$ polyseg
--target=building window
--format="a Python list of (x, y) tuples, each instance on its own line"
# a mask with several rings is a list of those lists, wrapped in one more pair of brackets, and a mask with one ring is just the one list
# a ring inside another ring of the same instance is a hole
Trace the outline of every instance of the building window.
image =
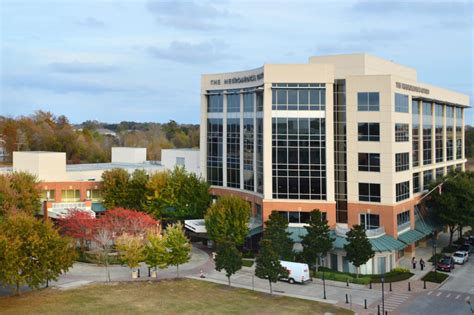
[(244, 190), (254, 191), (254, 128), (254, 118), (244, 118), (243, 135), (243, 152), (244, 172), (243, 177), (244, 175)]
[[(287, 223), (295, 223), (302, 224), (309, 223), (310, 221), (310, 212), (296, 211), (286, 211), (276, 210), (271, 213), (276, 212), (279, 214), (289, 222)], [(321, 218), (323, 222), (327, 221), (327, 216), (326, 212), (321, 212)]]
[(41, 200), (44, 201), (54, 201), (55, 199), (55, 190), (43, 190), (41, 193)]
[(419, 108), (419, 103), (417, 100), (413, 100), (412, 103), (412, 159), (413, 167), (415, 167), (419, 166), (419, 160), (420, 140), (419, 131), (420, 133), (419, 116), (420, 111)]
[(378, 214), (361, 213), (360, 216), (360, 224), (365, 230), (369, 230), (376, 229), (380, 227), (380, 219)]
[(381, 201), (380, 192), (380, 184), (364, 183), (359, 183), (359, 201), (379, 202)]
[(377, 92), (359, 92), (358, 95), (358, 111), (379, 111), (379, 93)]
[(303, 199), (322, 200), (326, 199), (326, 178), (325, 119), (315, 118), (272, 118), (272, 148), (273, 198), (278, 199)]
[(185, 166), (185, 158), (183, 157), (176, 157), (176, 165), (179, 166)]
[(227, 112), (240, 112), (240, 97), (239, 90), (227, 90), (226, 93), (228, 93), (227, 96)]
[(380, 141), (380, 130), (379, 123), (359, 123), (358, 126), (358, 140), (361, 141)]
[(408, 113), (409, 111), (409, 100), (408, 95), (401, 94), (397, 93), (395, 93), (395, 111), (397, 112)]
[(325, 110), (325, 94), (326, 92), (324, 84), (306, 83), (276, 83), (272, 85), (272, 110)]
[(438, 168), (436, 168), (435, 173), (435, 177), (436, 179), (440, 178), (444, 176), (444, 168), (442, 167)]
[(245, 90), (244, 91), (243, 98), (243, 102), (244, 112), (254, 112), (254, 93), (251, 93)]
[(380, 172), (380, 154), (378, 153), (359, 153), (358, 155), (359, 167), (359, 171), (378, 172)]
[(398, 214), (397, 215), (397, 226), (399, 227), (403, 227), (403, 228), (411, 226), (410, 225), (410, 210), (407, 210), (403, 212)]
[(217, 112), (222, 113), (223, 111), (223, 98), (222, 91), (212, 91), (213, 94), (208, 95), (208, 112), (210, 113)]
[(395, 155), (396, 169), (395, 167), (396, 172), (408, 170), (409, 168), (409, 153), (407, 152), (405, 153), (396, 153)]
[(427, 102), (423, 102), (423, 165), (432, 164), (432, 151), (431, 153), (432, 145), (432, 134), (431, 136), (432, 129), (432, 104)]
[(432, 170), (428, 170), (423, 172), (423, 190), (428, 190), (428, 188), (430, 184), (433, 180), (433, 172)]
[(450, 106), (446, 106), (446, 160), (449, 161), (453, 160), (454, 138), (454, 107)]
[(405, 181), (407, 182), (397, 183), (396, 186), (396, 200), (397, 202), (400, 201), (407, 199), (410, 197), (410, 188), (409, 181)]
[(61, 202), (79, 202), (80, 200), (80, 190), (76, 190), (70, 189), (72, 190), (62, 190), (61, 193)]
[(102, 201), (102, 194), (101, 190), (97, 189), (90, 189), (86, 191), (87, 195), (87, 199), (89, 200), (96, 201)]
[(257, 192), (259, 193), (263, 193), (263, 159), (263, 118), (257, 118), (256, 120), (256, 124), (257, 146), (256, 159), (257, 171), (256, 173), (257, 177)]
[(263, 110), (263, 93), (261, 92), (257, 92), (256, 95), (256, 108), (257, 112), (262, 112)]
[(435, 104), (435, 161), (438, 162), (442, 162), (443, 160), (443, 105), (441, 104)]
[(462, 157), (463, 146), (462, 137), (462, 108), (456, 108), (456, 159), (461, 159)]
[(230, 117), (227, 121), (227, 187), (240, 188), (240, 119), (230, 119)]
[(208, 119), (207, 132), (207, 179), (210, 185), (217, 185), (222, 186), (223, 182), (223, 119)]
[(408, 142), (409, 140), (409, 125), (407, 124), (397, 124), (399, 123), (395, 124), (395, 141), (398, 142)]
[(413, 193), (419, 193), (421, 191), (420, 182), (420, 173), (413, 173)]

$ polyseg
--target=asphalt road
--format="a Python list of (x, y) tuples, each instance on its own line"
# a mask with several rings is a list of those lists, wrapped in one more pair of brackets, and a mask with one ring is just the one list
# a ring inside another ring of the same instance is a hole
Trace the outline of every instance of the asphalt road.
[(461, 315), (465, 314), (470, 315), (472, 314), (471, 308), (467, 301), (473, 303), (474, 310), (474, 255), (471, 254), (470, 261), (463, 265), (456, 265), (455, 270), (450, 273), (450, 278), (437, 290), (432, 290), (417, 296), (406, 304), (397, 309), (396, 313), (401, 314), (419, 314), (440, 315), (444, 314)]

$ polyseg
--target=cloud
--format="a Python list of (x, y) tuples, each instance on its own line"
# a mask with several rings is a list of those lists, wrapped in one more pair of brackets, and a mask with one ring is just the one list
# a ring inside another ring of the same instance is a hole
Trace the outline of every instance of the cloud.
[(110, 65), (94, 63), (88, 63), (82, 62), (75, 61), (71, 62), (58, 62), (50, 63), (49, 66), (53, 71), (63, 73), (105, 73), (117, 71), (119, 67)]
[(149, 1), (147, 4), (147, 8), (154, 16), (157, 22), (160, 24), (168, 25), (178, 29), (197, 30), (212, 30), (218, 27), (214, 20), (218, 19), (227, 18), (232, 15), (226, 10), (220, 9), (203, 1), (197, 2), (185, 0), (176, 0), (174, 1)]
[(91, 28), (103, 28), (105, 27), (105, 23), (102, 21), (96, 18), (92, 17), (88, 17), (84, 19), (77, 22), (77, 24), (83, 26)]
[(236, 58), (233, 56), (223, 52), (227, 45), (223, 42), (214, 40), (216, 41), (206, 41), (197, 43), (193, 43), (184, 41), (172, 41), (168, 47), (149, 47), (147, 50), (153, 57), (161, 59), (170, 60), (176, 62), (188, 64), (208, 63), (212, 63), (216, 61), (231, 58)]
[(49, 76), (45, 75), (40, 77), (31, 75), (4, 75), (2, 78), (2, 84), (17, 89), (35, 89), (46, 90), (61, 94), (70, 93), (93, 94), (98, 94), (114, 92), (121, 92), (129, 90), (126, 88), (109, 85), (99, 82), (87, 80), (72, 80), (57, 76)]

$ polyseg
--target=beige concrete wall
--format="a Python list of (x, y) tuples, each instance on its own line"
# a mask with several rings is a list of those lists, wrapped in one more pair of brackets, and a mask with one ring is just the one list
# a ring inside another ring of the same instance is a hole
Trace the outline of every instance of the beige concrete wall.
[(112, 163), (144, 163), (146, 160), (147, 150), (146, 148), (124, 147), (112, 147)]
[(177, 166), (176, 161), (177, 158), (183, 158), (185, 163), (184, 168), (189, 172), (195, 173), (196, 175), (201, 176), (200, 161), (200, 151), (197, 149), (162, 149), (162, 164), (165, 168), (169, 170), (173, 170)]
[(66, 171), (66, 154), (63, 152), (33, 152), (13, 152), (13, 171), (21, 171), (28, 172), (37, 176), (39, 180), (44, 181), (64, 180), (67, 178)]

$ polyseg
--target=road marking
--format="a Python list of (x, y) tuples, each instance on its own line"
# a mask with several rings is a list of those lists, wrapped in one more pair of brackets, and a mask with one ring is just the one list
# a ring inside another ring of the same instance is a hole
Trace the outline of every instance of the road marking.
[(430, 295), (434, 292), (432, 291), (430, 291), (426, 294), (429, 295)]
[(451, 294), (452, 293), (447, 294), (446, 298), (448, 298), (452, 295)]
[(459, 299), (461, 295), (459, 293), (455, 298), (455, 299)]
[(438, 292), (436, 296), (439, 297), (441, 294), (441, 292)]

